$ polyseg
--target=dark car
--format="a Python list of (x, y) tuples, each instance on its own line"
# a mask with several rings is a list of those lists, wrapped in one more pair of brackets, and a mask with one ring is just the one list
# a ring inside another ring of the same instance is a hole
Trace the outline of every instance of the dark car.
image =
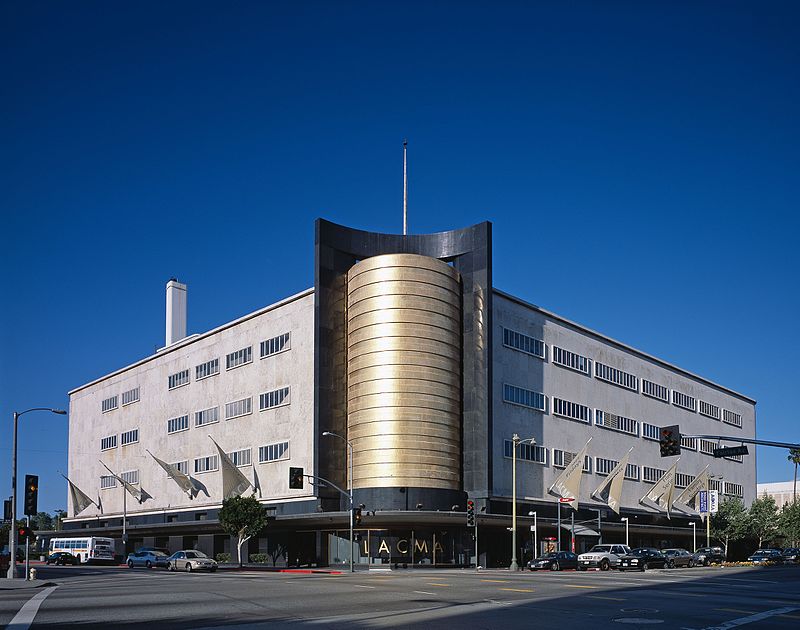
[(540, 557), (530, 561), (527, 566), (531, 571), (540, 570), (545, 570), (558, 571), (564, 569), (576, 569), (578, 565), (578, 556), (570, 551), (565, 551), (547, 553)]
[(621, 571), (630, 570), (636, 570), (643, 571), (653, 568), (664, 568), (668, 560), (667, 556), (657, 549), (653, 548), (637, 548), (621, 558), (617, 568)]
[(694, 556), (687, 550), (679, 548), (671, 548), (669, 549), (663, 549), (662, 553), (667, 556), (667, 568), (683, 567), (693, 567), (695, 564)]
[(747, 559), (755, 564), (784, 564), (784, 557), (780, 551), (776, 549), (760, 549)]
[(800, 560), (800, 549), (796, 548), (787, 548), (782, 552), (784, 563), (789, 564), (797, 564)]
[(46, 560), (47, 565), (53, 564), (56, 565), (78, 565), (80, 562), (79, 558), (68, 552), (56, 552), (49, 555)]
[(694, 556), (695, 563), (700, 565), (707, 566), (714, 563), (723, 563), (725, 560), (725, 553), (721, 547), (705, 547), (697, 549)]

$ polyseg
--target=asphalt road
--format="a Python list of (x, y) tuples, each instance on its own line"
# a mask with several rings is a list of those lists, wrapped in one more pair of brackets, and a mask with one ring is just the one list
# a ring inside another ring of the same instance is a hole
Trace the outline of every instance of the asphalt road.
[(510, 573), (506, 571), (422, 570), (329, 575), (246, 572), (219, 572), (215, 574), (170, 573), (160, 570), (77, 567), (50, 567), (40, 570), (40, 577), (58, 586), (51, 590), (45, 587), (3, 590), (5, 580), (0, 580), (0, 627), (6, 626), (24, 608), (22, 617), (34, 615), (32, 628), (181, 628), (204, 629), (227, 627), (239, 628), (433, 628), (484, 629), (539, 628), (567, 629), (644, 627), (653, 625), (681, 629), (728, 629), (748, 624), (748, 629), (795, 630), (800, 626), (800, 566), (760, 568), (703, 568), (648, 571), (644, 574), (611, 572)]

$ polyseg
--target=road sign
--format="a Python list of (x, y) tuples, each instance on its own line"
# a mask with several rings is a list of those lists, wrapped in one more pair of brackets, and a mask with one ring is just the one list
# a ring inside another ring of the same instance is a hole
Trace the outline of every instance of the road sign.
[(708, 495), (707, 491), (701, 491), (697, 494), (699, 494), (699, 513), (708, 513)]
[(713, 456), (717, 458), (734, 456), (743, 455), (748, 455), (749, 453), (748, 448), (745, 444), (740, 446), (732, 447), (725, 447), (717, 448), (713, 449)]
[(709, 503), (710, 513), (714, 514), (718, 513), (719, 503), (719, 492), (716, 490), (711, 490), (709, 494), (710, 494), (709, 499)]
[(570, 497), (560, 497), (559, 499), (559, 503), (569, 503), (575, 500), (574, 498)]

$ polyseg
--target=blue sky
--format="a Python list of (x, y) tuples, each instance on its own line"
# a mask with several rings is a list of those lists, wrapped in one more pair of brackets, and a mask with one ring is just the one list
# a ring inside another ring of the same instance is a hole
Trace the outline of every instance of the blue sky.
[[(399, 232), (402, 226), (402, 139), (410, 138), (410, 231), (433, 232), (490, 220), (494, 223), (495, 286), (755, 398), (760, 438), (797, 441), (798, 350), (798, 147), (800, 143), (800, 22), (796, 3), (678, 2), (337, 3), (323, 2), (114, 3), (84, 2), (4, 2), (0, 8), (0, 54), (5, 62), (0, 94), (0, 194), (3, 300), (0, 323), (0, 420), (9, 428), (13, 410), (69, 404), (66, 391), (149, 354), (164, 340), (164, 282), (173, 275), (189, 284), (189, 329), (203, 331), (313, 285), (313, 220), (318, 217), (372, 231)], [(66, 420), (49, 414), (28, 414), (21, 422), (19, 472), (40, 474), (42, 509), (65, 507), (66, 489), (56, 470), (66, 470)], [(793, 472), (782, 450), (758, 450), (759, 481), (789, 480)], [(0, 431), (0, 462), (8, 462), (10, 439)], [(9, 486), (8, 464), (1, 465), (0, 488)]]

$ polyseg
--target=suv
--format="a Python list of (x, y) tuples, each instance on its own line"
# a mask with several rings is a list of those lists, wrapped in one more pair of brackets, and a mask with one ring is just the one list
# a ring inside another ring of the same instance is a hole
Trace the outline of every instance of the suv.
[(602, 544), (593, 546), (588, 552), (578, 556), (578, 570), (584, 571), (591, 567), (596, 567), (603, 571), (607, 570), (618, 565), (620, 557), (630, 553), (631, 549), (626, 545), (618, 544)]
[(725, 554), (721, 547), (705, 547), (697, 549), (694, 555), (695, 563), (705, 566), (708, 566), (713, 563), (723, 563), (725, 559)]

